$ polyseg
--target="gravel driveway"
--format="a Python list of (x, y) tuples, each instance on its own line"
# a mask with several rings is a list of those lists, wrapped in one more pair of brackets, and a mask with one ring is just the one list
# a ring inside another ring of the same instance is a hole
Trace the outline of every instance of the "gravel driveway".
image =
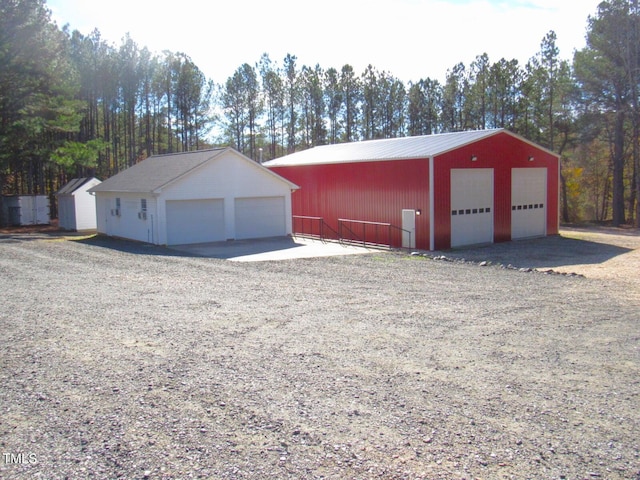
[[(289, 479), (640, 479), (640, 300), (631, 284), (599, 277), (530, 272), (499, 266), (503, 258), (519, 268), (574, 241), (560, 237), (497, 247), (444, 253), (449, 261), (386, 251), (361, 255), (250, 263), (191, 257), (167, 249), (102, 238), (70, 239), (54, 236), (0, 235), (0, 283), (4, 295), (0, 307), (0, 420), (0, 477), (24, 479), (126, 478)], [(601, 264), (636, 252), (631, 248), (605, 246)], [(539, 265), (554, 271), (580, 269), (578, 259), (569, 264)]]

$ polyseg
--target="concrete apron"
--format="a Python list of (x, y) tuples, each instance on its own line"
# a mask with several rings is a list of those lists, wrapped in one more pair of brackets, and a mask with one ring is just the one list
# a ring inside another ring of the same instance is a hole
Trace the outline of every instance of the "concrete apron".
[(342, 245), (336, 242), (323, 242), (319, 240), (297, 237), (275, 237), (273, 238), (242, 240), (171, 246), (169, 248), (193, 255), (223, 259), (240, 262), (273, 261), (293, 259), (370, 253), (379, 250), (349, 245)]

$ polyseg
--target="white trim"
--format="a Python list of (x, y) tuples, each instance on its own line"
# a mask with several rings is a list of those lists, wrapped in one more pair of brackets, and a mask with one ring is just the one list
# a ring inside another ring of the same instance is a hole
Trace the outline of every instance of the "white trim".
[(434, 187), (435, 183), (434, 178), (434, 157), (430, 155), (429, 159), (429, 238), (429, 250), (433, 251), (435, 248), (435, 221), (434, 217), (435, 213), (435, 209), (434, 200), (435, 200)]

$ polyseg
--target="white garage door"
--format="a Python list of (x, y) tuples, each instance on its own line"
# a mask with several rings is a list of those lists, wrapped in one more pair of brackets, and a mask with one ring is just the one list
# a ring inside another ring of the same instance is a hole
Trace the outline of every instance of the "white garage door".
[(511, 239), (519, 239), (546, 235), (546, 198), (547, 172), (546, 168), (513, 168), (512, 173)]
[(451, 246), (453, 247), (493, 242), (493, 169), (451, 169)]
[(252, 198), (235, 198), (235, 217), (236, 239), (259, 238), (281, 236), (286, 236), (285, 197), (254, 197)]
[(166, 202), (167, 236), (167, 244), (172, 245), (200, 243), (225, 240), (224, 199), (207, 199), (205, 200), (174, 200)]

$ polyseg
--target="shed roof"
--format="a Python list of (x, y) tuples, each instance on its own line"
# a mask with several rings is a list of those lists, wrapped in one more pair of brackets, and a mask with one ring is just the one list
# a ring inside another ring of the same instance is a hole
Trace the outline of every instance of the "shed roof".
[(153, 193), (195, 170), (209, 161), (220, 156), (225, 152), (230, 151), (234, 152), (241, 158), (270, 174), (279, 178), (283, 181), (289, 183), (292, 188), (298, 188), (296, 185), (279, 176), (229, 147), (211, 149), (152, 156), (135, 165), (134, 165), (111, 177), (88, 191), (93, 192)]
[(266, 167), (271, 167), (339, 163), (426, 158), (444, 153), (477, 141), (503, 132), (529, 143), (528, 141), (504, 129), (494, 129), (447, 133), (421, 136), (393, 138), (320, 146), (288, 155), (265, 163)]
[(96, 177), (83, 177), (81, 178), (75, 178), (71, 180), (62, 187), (56, 193), (56, 195), (65, 195), (72, 194), (84, 185), (88, 183)]

